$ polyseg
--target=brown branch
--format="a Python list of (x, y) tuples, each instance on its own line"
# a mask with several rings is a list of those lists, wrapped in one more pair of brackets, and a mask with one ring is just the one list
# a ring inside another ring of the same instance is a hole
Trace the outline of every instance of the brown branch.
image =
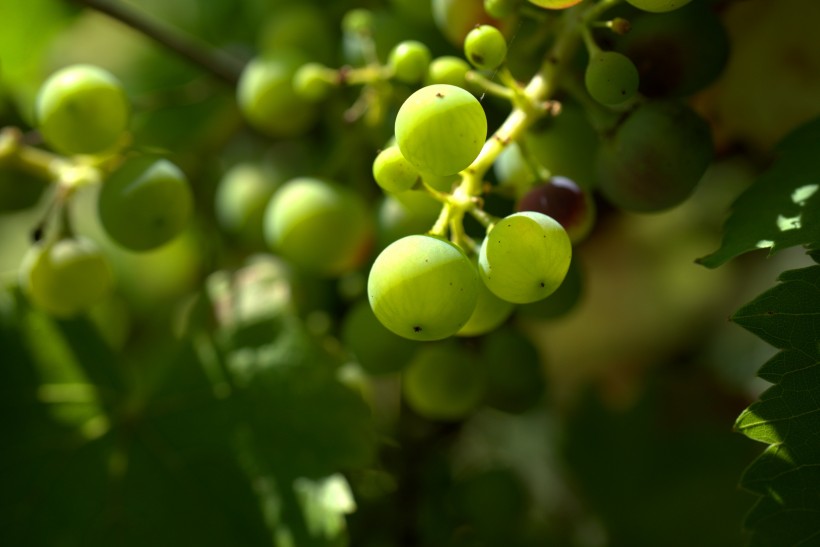
[(210, 47), (183, 33), (177, 29), (171, 29), (147, 18), (137, 11), (114, 0), (66, 0), (102, 13), (122, 23), (151, 38), (194, 64), (199, 66), (225, 83), (235, 87), (241, 74), (243, 67), (242, 63), (218, 50)]

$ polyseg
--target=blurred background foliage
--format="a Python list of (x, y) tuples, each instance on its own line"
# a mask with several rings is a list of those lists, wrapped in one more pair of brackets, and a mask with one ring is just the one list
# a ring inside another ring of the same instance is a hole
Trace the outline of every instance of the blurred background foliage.
[[(107, 242), (93, 211), (94, 189), (77, 196), (71, 211), (75, 230), (101, 242), (117, 274), (118, 291), (84, 318), (57, 321), (30, 307), (15, 287), (18, 266), (47, 203), (48, 190), (33, 190), (32, 207), (0, 213), (0, 544), (33, 546), (296, 545), (675, 546), (740, 546), (747, 540), (740, 524), (755, 498), (738, 487), (740, 475), (761, 448), (731, 430), (735, 418), (766, 386), (754, 373), (775, 350), (726, 320), (737, 308), (774, 283), (778, 273), (810, 262), (799, 249), (767, 257), (759, 251), (710, 271), (693, 261), (717, 249), (729, 205), (771, 161), (771, 147), (795, 126), (820, 113), (820, 49), (813, 26), (820, 17), (820, 4), (806, 0), (713, 2), (728, 31), (731, 55), (716, 83), (694, 97), (691, 104), (710, 121), (720, 154), (689, 201), (668, 212), (642, 216), (602, 207), (593, 235), (576, 250), (582, 293), (576, 308), (554, 320), (520, 314), (512, 321), (534, 346), (545, 386), (534, 407), (520, 413), (485, 406), (460, 422), (428, 421), (402, 403), (398, 354), (376, 355), (374, 369), (355, 362), (342, 344), (342, 320), (364, 284), (362, 272), (334, 281), (296, 274), (272, 256), (246, 258), (261, 247), (218, 231), (214, 204), (217, 182), (233, 165), (263, 160), (281, 181), (296, 175), (334, 175), (376, 202), (379, 192), (369, 175), (372, 157), (390, 131), (343, 128), (337, 121), (354, 94), (326, 104), (316, 130), (304, 138), (270, 141), (244, 127), (234, 101), (234, 91), (139, 33), (97, 12), (61, 0), (0, 0), (0, 124), (30, 128), (34, 94), (45, 77), (59, 67), (79, 62), (99, 65), (120, 76), (134, 103), (133, 146), (169, 153), (191, 178), (197, 202), (197, 220), (185, 235), (157, 251), (135, 255)], [(426, 3), (409, 1), (135, 0), (126, 4), (173, 30), (190, 34), (244, 62), (257, 53), (293, 45), (334, 67), (349, 61), (340, 28), (341, 16), (352, 7), (370, 7), (377, 16), (375, 43), (382, 58), (402, 38), (420, 39), (439, 55), (459, 53), (435, 25)], [(526, 71), (527, 28), (509, 33), (521, 46), (514, 53)]]

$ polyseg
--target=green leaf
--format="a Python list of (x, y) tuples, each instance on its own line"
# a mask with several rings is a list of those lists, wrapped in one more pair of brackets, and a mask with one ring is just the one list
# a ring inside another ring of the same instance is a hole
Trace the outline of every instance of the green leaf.
[(820, 242), (820, 155), (816, 144), (820, 141), (820, 117), (800, 127), (781, 141), (775, 151), (777, 157), (770, 169), (762, 174), (733, 204), (731, 214), (724, 226), (724, 234), (720, 248), (713, 253), (698, 260), (700, 264), (712, 268), (719, 266), (735, 256), (755, 249), (770, 248), (772, 253), (795, 245), (808, 245), (816, 247)]
[(782, 273), (779, 284), (736, 312), (734, 321), (782, 351), (769, 360), (760, 370), (759, 376), (775, 384), (737, 418), (736, 428), (752, 439), (770, 444), (766, 451), (752, 463), (743, 476), (741, 485), (762, 497), (747, 517), (746, 525), (753, 531), (751, 546), (804, 546), (820, 544), (820, 265)]

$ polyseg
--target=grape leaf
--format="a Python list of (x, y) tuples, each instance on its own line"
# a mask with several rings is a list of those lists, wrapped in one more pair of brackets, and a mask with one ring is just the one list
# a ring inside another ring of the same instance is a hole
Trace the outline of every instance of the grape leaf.
[(760, 398), (740, 415), (735, 427), (750, 438), (771, 445), (747, 469), (741, 481), (743, 487), (762, 497), (747, 517), (746, 525), (753, 531), (751, 546), (758, 547), (773, 545), (796, 546), (820, 545), (820, 265), (784, 272), (779, 283), (736, 312), (732, 320), (781, 350), (760, 369), (759, 376), (774, 383)]
[(784, 138), (775, 149), (776, 158), (770, 169), (763, 173), (733, 204), (731, 214), (724, 226), (724, 235), (719, 249), (707, 256), (698, 259), (698, 263), (711, 268), (717, 267), (735, 256), (755, 249), (770, 248), (772, 253), (796, 245), (820, 246), (820, 144), (820, 117), (803, 125)]
[(55, 321), (15, 300), (0, 312), (0, 344), (4, 361), (0, 371), (0, 434), (4, 440), (0, 453), (0, 504), (0, 543), (7, 545), (47, 546), (56, 545), (84, 547), (193, 544), (205, 546), (244, 545), (271, 545), (252, 485), (236, 457), (233, 445), (233, 413), (230, 399), (219, 399), (189, 346), (168, 336), (158, 336), (143, 350), (116, 354), (106, 350), (94, 329), (83, 319)]

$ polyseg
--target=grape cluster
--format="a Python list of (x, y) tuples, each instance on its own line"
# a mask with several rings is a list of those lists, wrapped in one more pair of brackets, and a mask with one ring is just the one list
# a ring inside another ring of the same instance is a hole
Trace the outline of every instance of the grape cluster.
[[(710, 5), (685, 0), (394, 0), (367, 3), (373, 10), (340, 0), (276, 3), (276, 17), (260, 23), (256, 42), (237, 48), (235, 73), (216, 75), (231, 86), (198, 77), (170, 93), (140, 90), (132, 105), (124, 84), (104, 68), (79, 63), (57, 71), (44, 82), (33, 104), (34, 134), (0, 131), (0, 213), (33, 208), (44, 195), (49, 200), (18, 272), (17, 284), (33, 307), (62, 320), (85, 314), (106, 317), (128, 278), (186, 277), (185, 292), (212, 297), (203, 268), (213, 267), (260, 290), (256, 292), (227, 287), (222, 298), (186, 305), (179, 327), (217, 332), (215, 347), (229, 347), (228, 368), (240, 385), (266, 358), (282, 364), (272, 377), (298, 362), (317, 359), (308, 375), (356, 388), (368, 399), (368, 378), (402, 373), (395, 393), (412, 417), (444, 422), (464, 420), (483, 405), (506, 413), (525, 412), (541, 402), (545, 391), (543, 359), (522, 325), (564, 317), (582, 302), (586, 281), (581, 245), (596, 235), (596, 221), (623, 211), (653, 213), (677, 206), (691, 195), (715, 153), (710, 126), (685, 100), (714, 81), (726, 62), (729, 40)], [(490, 529), (470, 500), (458, 499), (472, 530)], [(298, 324), (299, 344), (281, 348), (270, 341)], [(234, 307), (253, 319), (234, 331), (224, 328)], [(189, 156), (175, 148), (172, 127), (187, 140), (200, 139)], [(176, 270), (174, 245), (201, 261)], [(516, 500), (515, 484), (497, 476), (486, 479)], [(157, 119), (190, 108), (189, 116), (162, 123)], [(489, 531), (477, 544), (507, 544)], [(166, 111), (154, 105), (166, 99), (175, 104)], [(302, 391), (282, 390), (297, 400)]]
[[(395, 0), (398, 17), (357, 7), (341, 18), (341, 51), (336, 53), (324, 15), (312, 5), (291, 5), (262, 29), (258, 54), (246, 63), (237, 78), (233, 101), (249, 130), (247, 140), (277, 144), (231, 155), (213, 188), (213, 215), (233, 250), (274, 253), (286, 261), (305, 284), (294, 298), (319, 301), (329, 279), (347, 287), (345, 319), (338, 337), (374, 375), (407, 367), (406, 398), (418, 412), (440, 419), (458, 419), (486, 397), (493, 384), (505, 384), (492, 367), (471, 374), (461, 342), (443, 340), (416, 356), (411, 341), (438, 341), (452, 337), (488, 339), (486, 352), (495, 353), (494, 333), (505, 332), (512, 316), (551, 318), (567, 312), (578, 302), (583, 286), (582, 266), (572, 250), (593, 233), (600, 200), (627, 211), (652, 212), (675, 206), (690, 195), (713, 155), (709, 126), (680, 99), (712, 82), (726, 60), (726, 38), (712, 11), (683, 0), (630, 0), (611, 21), (603, 18), (610, 4), (567, 0), (433, 0), (428, 8)], [(59, 155), (55, 206), (21, 267), (20, 284), (35, 305), (61, 318), (81, 313), (103, 300), (116, 283), (104, 249), (111, 244), (136, 254), (164, 247), (186, 230), (201, 198), (177, 163), (130, 142), (131, 105), (121, 83), (105, 69), (77, 64), (56, 72), (44, 83), (35, 103), (35, 120), (46, 145)], [(512, 62), (518, 54), (511, 30), (516, 19), (543, 7), (551, 18), (576, 5), (560, 39), (530, 84), (522, 83)], [(99, 183), (95, 212), (105, 241), (98, 242), (74, 233), (68, 209), (76, 189)], [(361, 154), (327, 153), (326, 164), (316, 165), (316, 141), (324, 139), (370, 150), (362, 170), (355, 165)], [(410, 25), (434, 25), (444, 39), (463, 51), (462, 58), (434, 41), (402, 35), (405, 15)], [(698, 44), (661, 63), (652, 47), (666, 37)], [(327, 119), (342, 120), (356, 137), (338, 138)], [(453, 382), (473, 374), (461, 397), (451, 397)], [(33, 192), (8, 208), (28, 207), (43, 189), (32, 184)], [(510, 115), (500, 122), (496, 99), (508, 102)], [(391, 367), (384, 362), (397, 350), (408, 357)], [(515, 396), (497, 396), (508, 406)]]
[(36, 306), (56, 316), (70, 317), (86, 311), (105, 298), (115, 285), (111, 267), (99, 244), (91, 239), (74, 234), (65, 204), (77, 189), (92, 183), (102, 183), (97, 200), (97, 217), (108, 240), (129, 251), (143, 252), (159, 248), (179, 236), (186, 227), (193, 213), (193, 194), (185, 174), (174, 163), (162, 157), (148, 154), (120, 154), (127, 141), (131, 107), (123, 86), (110, 72), (98, 67), (80, 64), (68, 66), (52, 74), (41, 86), (35, 103), (35, 120), (46, 144), (65, 157), (50, 164), (50, 170), (57, 166), (55, 176), (60, 188), (52, 208), (58, 218), (48, 218), (35, 232), (35, 242), (24, 259), (20, 272), (20, 285)]

